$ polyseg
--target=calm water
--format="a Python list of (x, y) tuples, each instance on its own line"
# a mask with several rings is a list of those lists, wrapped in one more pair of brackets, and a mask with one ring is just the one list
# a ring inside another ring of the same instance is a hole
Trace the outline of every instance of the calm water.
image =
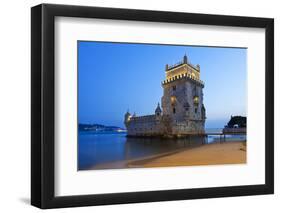
[[(202, 137), (194, 136), (190, 138), (180, 139), (161, 139), (151, 138), (153, 139), (145, 138), (127, 138), (125, 133), (108, 132), (104, 133), (90, 132), (79, 132), (78, 153), (78, 170), (85, 170), (99, 164), (104, 163), (112, 162), (122, 160), (129, 160), (163, 153), (183, 148), (198, 146), (207, 143), (211, 143), (219, 139), (215, 136), (209, 136), (208, 139)], [(225, 139), (228, 141), (234, 140), (246, 140), (245, 136), (241, 136), (229, 136)], [(216, 128), (212, 131), (218, 132)]]

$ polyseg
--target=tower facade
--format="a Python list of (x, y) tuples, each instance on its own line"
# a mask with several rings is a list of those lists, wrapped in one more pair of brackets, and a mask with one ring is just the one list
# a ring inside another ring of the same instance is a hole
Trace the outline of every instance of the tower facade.
[(166, 64), (166, 71), (165, 69), (166, 77), (162, 83), (163, 91), (162, 103), (163, 115), (167, 115), (171, 117), (171, 120), (174, 134), (197, 133), (203, 132), (204, 130), (206, 115), (205, 108), (203, 102), (203, 93), (204, 83), (200, 79), (200, 66), (198, 65), (195, 66), (189, 63), (186, 54), (182, 61), (176, 64), (170, 66)]

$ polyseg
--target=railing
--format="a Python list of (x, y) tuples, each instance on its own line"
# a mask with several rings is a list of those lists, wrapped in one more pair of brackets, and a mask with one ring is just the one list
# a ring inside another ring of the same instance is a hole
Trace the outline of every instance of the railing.
[(236, 134), (246, 133), (246, 128), (224, 128), (223, 131), (223, 133), (227, 133)]
[(181, 62), (178, 62), (172, 65), (168, 65), (167, 70), (169, 70), (181, 65), (185, 63), (183, 61), (179, 61)]
[[(224, 132), (225, 131), (219, 132), (205, 132), (205, 136), (208, 137), (208, 136), (215, 135), (219, 136), (219, 142), (223, 142), (224, 141), (225, 143), (226, 139), (226, 135), (246, 135), (246, 133), (245, 128), (234, 128), (238, 131), (234, 131)], [(233, 128), (227, 128), (230, 129), (235, 129)]]

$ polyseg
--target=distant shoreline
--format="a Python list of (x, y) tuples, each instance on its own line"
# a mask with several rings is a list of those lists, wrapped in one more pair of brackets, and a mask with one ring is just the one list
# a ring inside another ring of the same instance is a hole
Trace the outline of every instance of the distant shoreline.
[(116, 132), (127, 132), (127, 130), (123, 128), (116, 126), (108, 126), (100, 124), (87, 124), (79, 123), (78, 125), (79, 131), (84, 132), (111, 132), (109, 131)]

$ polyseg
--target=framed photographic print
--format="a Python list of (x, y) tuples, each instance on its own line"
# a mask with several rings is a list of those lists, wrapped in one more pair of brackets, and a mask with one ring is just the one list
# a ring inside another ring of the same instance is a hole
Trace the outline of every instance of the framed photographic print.
[(269, 18), (261, 18), (122, 9), (42, 4), (31, 8), (31, 58), (32, 94), (31, 185), (31, 204), (41, 208), (51, 208), (128, 203), (267, 194), (273, 193), (274, 187), (274, 20)]

